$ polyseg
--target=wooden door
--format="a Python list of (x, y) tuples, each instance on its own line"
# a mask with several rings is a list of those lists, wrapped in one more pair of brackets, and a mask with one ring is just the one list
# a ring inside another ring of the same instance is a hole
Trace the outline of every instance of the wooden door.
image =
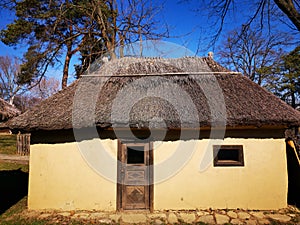
[(152, 210), (152, 198), (153, 188), (152, 183), (153, 177), (153, 170), (152, 163), (153, 159), (152, 155), (153, 153), (150, 143), (119, 143), (119, 147), (118, 156), (119, 160), (118, 173), (118, 194), (118, 210)]

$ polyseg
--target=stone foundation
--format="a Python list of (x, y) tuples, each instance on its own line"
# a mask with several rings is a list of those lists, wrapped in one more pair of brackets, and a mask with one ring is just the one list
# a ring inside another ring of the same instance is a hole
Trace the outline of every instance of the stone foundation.
[(231, 224), (248, 224), (246, 225), (273, 224), (276, 222), (279, 224), (300, 224), (300, 210), (291, 206), (287, 208), (275, 211), (257, 211), (235, 210), (206, 210), (184, 211), (156, 211), (152, 213), (140, 211), (122, 212), (114, 212), (82, 211), (47, 211), (43, 212), (39, 211), (29, 211), (28, 214), (29, 215), (42, 219), (61, 221), (79, 220), (88, 224), (163, 224)]

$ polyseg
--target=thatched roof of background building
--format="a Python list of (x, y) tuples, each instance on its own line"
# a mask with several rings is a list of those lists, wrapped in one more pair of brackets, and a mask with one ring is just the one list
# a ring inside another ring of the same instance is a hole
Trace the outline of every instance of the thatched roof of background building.
[[(237, 127), (252, 126), (256, 127), (267, 126), (275, 126), (288, 127), (300, 124), (300, 113), (267, 91), (240, 74), (231, 72), (224, 68), (208, 57), (203, 58), (193, 57), (186, 57), (178, 59), (144, 58), (125, 58), (105, 63), (100, 69), (90, 76), (83, 76), (68, 87), (49, 98), (30, 110), (12, 120), (9, 124), (10, 128), (19, 129), (30, 131), (37, 130), (57, 130), (95, 126), (106, 127), (143, 127), (166, 128), (182, 128), (209, 127), (213, 125), (218, 126), (223, 126), (226, 119), (226, 127)], [(225, 107), (221, 108), (223, 103)]]
[(6, 121), (10, 118), (14, 117), (20, 114), (21, 112), (15, 106), (10, 104), (4, 100), (0, 98), (0, 122)]

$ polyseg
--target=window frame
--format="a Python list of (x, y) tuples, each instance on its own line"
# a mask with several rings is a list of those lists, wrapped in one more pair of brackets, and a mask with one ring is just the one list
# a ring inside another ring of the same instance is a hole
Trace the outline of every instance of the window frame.
[[(242, 167), (245, 166), (244, 161), (244, 156), (243, 145), (213, 145), (213, 151), (214, 163), (214, 167), (219, 167), (234, 166), (238, 166)], [(238, 152), (238, 161), (234, 160), (219, 160), (218, 158), (218, 154), (220, 150), (226, 151), (227, 150), (237, 150)]]

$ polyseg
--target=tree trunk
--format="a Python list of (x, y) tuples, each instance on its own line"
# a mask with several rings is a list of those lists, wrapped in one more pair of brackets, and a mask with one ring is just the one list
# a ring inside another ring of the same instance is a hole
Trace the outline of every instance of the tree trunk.
[(63, 71), (62, 84), (62, 89), (66, 88), (67, 86), (68, 77), (68, 73), (70, 62), (72, 55), (71, 50), (71, 46), (68, 46), (67, 49), (68, 49), (67, 52), (65, 59)]
[(11, 96), (9, 100), (9, 102), (12, 106), (14, 101), (15, 96)]
[(111, 59), (112, 60), (118, 59), (117, 58), (117, 56), (115, 51), (114, 44), (113, 46), (110, 42), (108, 45), (107, 43), (107, 48), (109, 52)]
[(125, 37), (120, 34), (119, 33), (120, 45), (119, 54), (120, 56), (118, 57), (123, 58), (124, 56), (124, 41)]
[(294, 4), (292, 0), (274, 0), (275, 3), (285, 15), (287, 15), (290, 20), (295, 26), (298, 30), (299, 32), (300, 30), (300, 15), (296, 9)]
[(296, 99), (294, 90), (291, 94), (292, 102), (291, 103), (293, 108), (296, 108)]

